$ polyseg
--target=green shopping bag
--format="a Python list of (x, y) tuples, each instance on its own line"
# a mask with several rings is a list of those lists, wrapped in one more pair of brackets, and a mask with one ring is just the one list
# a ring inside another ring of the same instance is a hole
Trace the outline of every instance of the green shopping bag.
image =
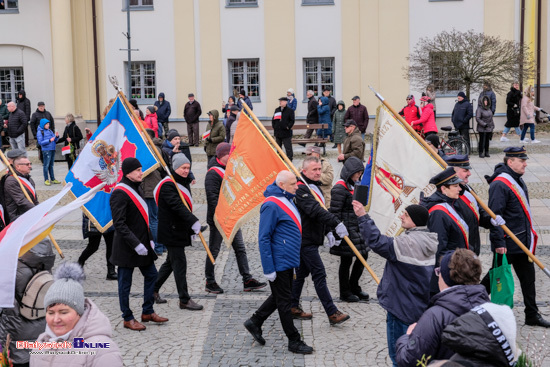
[(491, 301), (496, 304), (507, 305), (511, 308), (513, 308), (514, 283), (514, 279), (512, 274), (511, 265), (509, 265), (505, 254), (501, 255), (503, 256), (502, 265), (497, 268), (497, 260), (498, 254), (495, 254), (494, 268), (490, 270), (491, 294)]

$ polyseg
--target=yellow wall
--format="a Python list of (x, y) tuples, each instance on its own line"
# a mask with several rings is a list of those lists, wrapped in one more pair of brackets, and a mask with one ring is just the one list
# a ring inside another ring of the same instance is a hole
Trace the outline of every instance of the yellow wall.
[[(357, 39), (363, 32), (358, 32), (360, 29), (360, 24), (361, 15), (359, 11), (360, 4), (359, 0), (346, 0), (341, 2), (342, 26), (342, 88), (343, 94), (341, 97), (348, 107), (351, 103), (351, 99), (354, 95), (359, 93), (361, 86), (361, 54)], [(372, 17), (372, 22), (376, 21), (376, 17)], [(350, 35), (357, 35), (351, 38)], [(368, 44), (372, 47), (372, 43)]]
[(177, 100), (177, 104), (180, 110), (178, 111), (172, 110), (172, 118), (183, 118), (183, 107), (188, 100), (187, 95), (191, 92), (196, 92), (196, 69), (194, 40), (195, 38), (194, 25), (194, 7), (193, 0), (174, 0), (174, 18), (175, 60), (176, 64), (175, 77)]
[(267, 106), (266, 115), (269, 116), (271, 112), (278, 106), (278, 98), (284, 96), (288, 86), (296, 84), (296, 68), (295, 37), (286, 37), (281, 35), (281, 19), (287, 19), (284, 28), (284, 35), (294, 35), (295, 31), (295, 9), (293, 0), (264, 1), (265, 57), (265, 64), (266, 96)]
[[(223, 99), (222, 92), (222, 76), (221, 53), (220, 7), (219, 1), (200, 1), (200, 23), (199, 27), (200, 31), (201, 65), (201, 98), (200, 102), (202, 107), (203, 113), (202, 117), (206, 117), (206, 112), (213, 109), (217, 109), (221, 116), (220, 106)], [(245, 38), (245, 35), (240, 36)]]

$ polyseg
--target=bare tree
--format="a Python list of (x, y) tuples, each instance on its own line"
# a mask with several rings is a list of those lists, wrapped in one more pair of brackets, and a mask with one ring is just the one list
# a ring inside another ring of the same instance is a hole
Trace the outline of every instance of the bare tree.
[(528, 46), (522, 46), (517, 42), (483, 34), (470, 30), (462, 32), (453, 29), (451, 32), (444, 31), (431, 38), (421, 38), (412, 53), (408, 56), (409, 66), (404, 68), (406, 78), (419, 90), (423, 90), (429, 84), (433, 84), (436, 90), (440, 92), (455, 92), (464, 89), (469, 99), (471, 90), (480, 90), (484, 81), (488, 81), (492, 85), (494, 92), (506, 92), (513, 80), (519, 80), (521, 74), (524, 80), (532, 78), (535, 72), (534, 60)]

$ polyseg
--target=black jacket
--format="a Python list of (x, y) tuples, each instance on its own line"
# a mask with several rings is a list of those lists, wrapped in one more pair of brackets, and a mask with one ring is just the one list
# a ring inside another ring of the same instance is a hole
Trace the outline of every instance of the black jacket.
[(276, 113), (281, 113), (281, 118), (279, 119), (272, 118), (272, 124), (274, 131), (274, 136), (281, 139), (285, 138), (292, 137), (292, 128), (295, 122), (295, 111), (288, 107), (286, 107), (281, 111), (281, 107), (277, 107), (274, 112), (274, 117)]
[(65, 128), (62, 137), (58, 139), (57, 143), (64, 143), (65, 146), (70, 145), (66, 138), (70, 138), (71, 140), (70, 144), (73, 144), (76, 149), (80, 148), (79, 147), (79, 143), (83, 138), (82, 132), (81, 131), (74, 121), (64, 127)]
[(226, 142), (230, 142), (231, 140), (231, 128), (232, 124), (236, 121), (236, 116), (234, 113), (230, 113), (226, 120), (225, 131), (226, 132), (225, 136), (225, 140)]
[[(311, 192), (307, 185), (298, 180), (298, 187), (295, 200), (302, 220), (302, 246), (322, 246), (324, 242), (324, 236), (340, 223), (337, 217), (322, 207)], [(315, 185), (319, 188), (319, 182), (313, 181), (302, 175), (301, 180), (311, 185)]]
[(397, 363), (400, 367), (417, 366), (417, 361), (422, 359), (422, 355), (431, 356), (431, 360), (448, 359), (455, 353), (441, 343), (441, 335), (446, 326), (460, 316), (467, 312), (474, 307), (489, 301), (489, 298), (483, 285), (459, 285), (450, 288), (434, 296), (431, 301), (432, 306), (426, 310), (419, 320), (416, 326), (410, 335), (405, 334), (398, 339), (396, 343), (396, 359)]
[[(355, 183), (350, 180), (351, 176), (357, 172), (363, 172), (364, 168), (362, 163), (357, 157), (350, 157), (344, 164), (339, 177), (344, 181), (344, 184), (337, 182), (333, 187), (331, 191), (331, 199), (329, 211), (335, 215), (340, 220), (344, 223), (349, 233), (349, 238), (363, 256), (367, 255), (369, 248), (361, 235), (357, 217), (353, 209), (352, 203), (353, 199), (353, 188)], [(354, 253), (346, 242), (342, 240), (341, 245), (330, 248), (330, 253), (334, 255), (352, 257), (356, 255)], [(335, 239), (340, 239), (336, 234)]]
[(508, 127), (518, 127), (520, 122), (520, 113), (522, 96), (522, 92), (512, 87), (508, 93), (506, 99), (507, 109), (506, 113), (507, 119), (505, 126)]
[(466, 202), (462, 200), (462, 195), (461, 200), (457, 200), (457, 210), (462, 217), (468, 225), (469, 229), (469, 247), (476, 255), (480, 255), (480, 239), (479, 228), (480, 226), (484, 228), (489, 229), (493, 228), (493, 226), (490, 222), (491, 218), (487, 212), (483, 208), (479, 207), (479, 221), (478, 218)]
[[(487, 367), (504, 367), (510, 365), (507, 357), (492, 331), (488, 327), (484, 320), (475, 312), (466, 312), (446, 327), (442, 334), (442, 344), (457, 353), (450, 359), (464, 366)], [(509, 344), (513, 341), (507, 340)]]
[[(191, 246), (191, 235), (194, 234), (191, 227), (198, 219), (183, 203), (178, 193), (179, 188), (171, 181), (163, 184), (160, 190), (158, 204), (158, 242), (168, 246), (175, 246), (180, 247)], [(184, 186), (190, 191), (190, 182), (189, 178), (184, 178), (173, 172), (173, 176), (176, 182)]]
[(330, 96), (326, 98), (330, 99), (329, 100), (329, 105), (331, 113), (331, 121), (337, 109), (337, 103), (335, 99), (332, 95), (328, 95)]
[(10, 113), (8, 120), (8, 136), (11, 138), (15, 138), (19, 136), (24, 133), (27, 126), (27, 119), (25, 113), (21, 109), (17, 108), (14, 112)]
[[(495, 166), (495, 171), (491, 177), (484, 176), (489, 184), (489, 199), (488, 206), (496, 215), (501, 215), (506, 222), (506, 226), (510, 229), (523, 244), (529, 247), (531, 238), (530, 223), (516, 195), (502, 181), (494, 181), (497, 176), (502, 173), (508, 173), (524, 191), (529, 203), (529, 196), (527, 187), (521, 176), (515, 172), (503, 163), (500, 163)], [(519, 254), (523, 252), (510, 237), (506, 235), (501, 227), (497, 226), (492, 228), (490, 234), (491, 248), (493, 252), (495, 248), (506, 247), (509, 254)]]
[[(32, 203), (27, 199), (15, 177), (10, 172), (3, 181), (3, 195), (5, 202), (5, 208), (4, 206), (5, 214), (6, 224), (13, 222), (20, 216), (38, 204), (38, 200), (29, 189), (25, 188), (29, 196), (33, 201)], [(17, 175), (26, 179), (30, 182), (34, 188), (35, 184), (30, 175), (24, 175), (16, 170), (15, 171)]]
[(158, 122), (167, 122), (169, 121), (169, 117), (171, 113), (171, 107), (170, 102), (166, 101), (164, 94), (165, 93), (159, 93), (158, 97), (162, 97), (164, 99), (163, 100), (162, 104), (159, 100), (155, 101), (154, 106), (158, 107), (157, 108), (156, 115), (157, 113)]
[[(131, 199), (124, 191), (117, 189), (112, 192), (110, 199), (110, 205), (115, 232), (113, 242), (112, 254), (110, 260), (111, 263), (117, 266), (127, 267), (131, 268), (144, 266), (148, 266), (158, 258), (150, 244), (152, 237), (150, 230), (140, 212)], [(124, 176), (120, 182), (126, 184), (134, 189), (139, 195), (143, 197), (139, 184), (131, 181)], [(148, 255), (144, 256), (139, 255), (134, 249), (141, 243), (148, 249)]]
[(202, 113), (201, 105), (195, 99), (193, 103), (188, 102), (185, 104), (184, 111), (184, 117), (186, 122), (189, 123), (198, 123), (199, 121), (200, 116)]
[(25, 114), (26, 118), (26, 122), (29, 122), (31, 117), (31, 104), (30, 100), (26, 97), (26, 92), (23, 90), (19, 90), (18, 94), (22, 94), (22, 98), (21, 99), (17, 99), (17, 108), (22, 110)]
[(465, 98), (465, 99), (456, 103), (453, 110), (451, 120), (456, 130), (470, 127), (469, 126), (470, 120), (473, 116), (473, 109), (472, 105), (469, 100)]
[(315, 97), (316, 96), (312, 96), (309, 98), (308, 105), (308, 111), (306, 119), (307, 124), (318, 124), (319, 122), (319, 118), (317, 109), (318, 103), (318, 102)]
[(55, 133), (55, 126), (54, 119), (49, 111), (45, 110), (43, 112), (38, 109), (32, 114), (32, 116), (30, 122), (32, 132), (34, 137), (36, 138), (37, 129), (40, 124), (41, 119), (46, 119), (50, 121), (50, 130)]
[(223, 178), (215, 169), (209, 169), (212, 167), (218, 167), (225, 170), (225, 166), (224, 166), (218, 161), (217, 157), (213, 157), (208, 164), (208, 170), (205, 177), (205, 190), (207, 201), (207, 222), (210, 227), (214, 226), (214, 215), (217, 205), (218, 201)]

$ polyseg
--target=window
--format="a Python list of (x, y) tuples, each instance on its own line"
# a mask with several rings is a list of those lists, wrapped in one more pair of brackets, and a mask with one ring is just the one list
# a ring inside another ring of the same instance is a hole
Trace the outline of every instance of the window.
[(260, 102), (260, 92), (259, 69), (259, 59), (236, 59), (234, 60), (229, 60), (230, 95), (238, 96), (240, 90), (245, 89), (252, 102)]
[(462, 52), (430, 52), (431, 76), (431, 82), (434, 86), (436, 91), (443, 94), (454, 94), (461, 89), (462, 84), (463, 84), (458, 71), (458, 67), (460, 64), (462, 56)]
[(11, 101), (16, 101), (17, 93), (20, 89), (24, 89), (24, 85), (23, 68), (0, 68), (0, 98), (3, 102), (7, 103)]
[[(154, 9), (153, 4), (154, 6), (153, 0), (129, 0), (129, 5), (130, 5), (132, 11), (148, 10), (152, 10)], [(122, 11), (126, 11), (127, 9), (127, 2), (128, 0), (122, 0)]]
[(0, 0), (0, 13), (18, 13), (18, 0)]
[(227, 0), (226, 6), (229, 7), (257, 7), (258, 5), (258, 1), (256, 0)]
[(131, 89), (130, 98), (135, 99), (142, 103), (147, 103), (148, 98), (154, 100), (156, 95), (156, 79), (155, 62), (151, 61), (147, 62), (140, 62), (131, 62)]
[(302, 5), (334, 5), (334, 0), (302, 0)]
[(315, 95), (320, 95), (325, 87), (327, 87), (334, 91), (334, 58), (322, 58), (318, 59), (304, 59), (304, 100), (307, 99), (307, 90), (312, 90)]

